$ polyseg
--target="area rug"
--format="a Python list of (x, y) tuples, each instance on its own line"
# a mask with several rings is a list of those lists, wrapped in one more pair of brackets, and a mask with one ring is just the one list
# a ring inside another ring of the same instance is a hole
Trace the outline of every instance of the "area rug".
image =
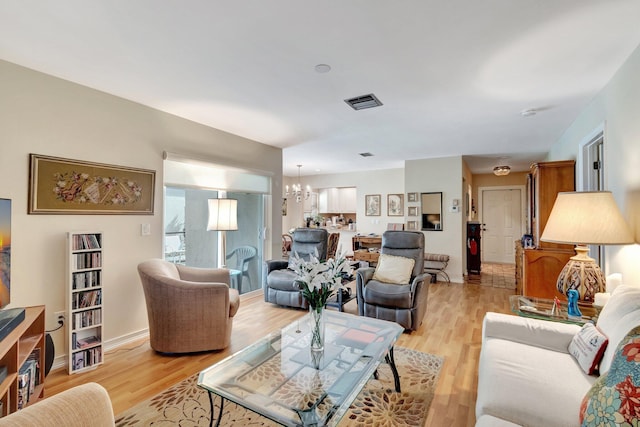
[[(433, 398), (436, 385), (443, 362), (442, 357), (404, 348), (399, 347), (395, 349), (395, 360), (400, 376), (402, 393), (395, 393), (393, 376), (389, 367), (385, 362), (380, 364), (378, 379), (371, 378), (354, 401), (348, 411), (339, 423), (340, 427), (355, 426), (416, 426), (423, 425)], [(116, 416), (116, 426), (177, 426), (184, 427), (209, 425), (210, 408), (207, 392), (196, 385), (198, 375), (194, 375), (152, 398)], [(227, 401), (224, 406), (224, 411), (221, 422), (221, 426), (276, 426), (277, 424), (253, 412)], [(219, 399), (215, 399), (217, 407)]]

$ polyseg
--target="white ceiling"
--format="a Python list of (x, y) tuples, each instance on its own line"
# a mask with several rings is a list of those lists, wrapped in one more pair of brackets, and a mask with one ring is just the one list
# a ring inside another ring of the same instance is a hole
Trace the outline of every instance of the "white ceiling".
[[(640, 43), (640, 0), (327, 0), (319, 1), (297, 0), (134, 0), (22, 0), (0, 2), (0, 58), (122, 97), (229, 132), (284, 149), (284, 175), (295, 176), (300, 163), (302, 175), (402, 167), (403, 160), (464, 155), (474, 173), (486, 172), (499, 163), (508, 163), (516, 170), (527, 170), (531, 161), (539, 160)], [(384, 106), (355, 112), (345, 104), (344, 99), (374, 92)], [(313, 66), (323, 63), (332, 66), (330, 73), (317, 73)], [(541, 111), (532, 117), (521, 117), (520, 111), (535, 108)], [(362, 158), (360, 152), (373, 152), (374, 157)]]

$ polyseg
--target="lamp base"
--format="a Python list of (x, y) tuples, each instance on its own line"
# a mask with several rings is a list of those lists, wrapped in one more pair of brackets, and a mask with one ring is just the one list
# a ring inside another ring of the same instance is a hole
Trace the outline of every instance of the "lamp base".
[(573, 289), (577, 290), (579, 294), (579, 300), (583, 302), (593, 302), (596, 293), (603, 292), (606, 288), (606, 283), (605, 278), (599, 266), (594, 259), (587, 255), (589, 249), (585, 246), (579, 245), (575, 249), (578, 255), (572, 256), (564, 267), (557, 280), (557, 287), (558, 291), (566, 295), (569, 289)]

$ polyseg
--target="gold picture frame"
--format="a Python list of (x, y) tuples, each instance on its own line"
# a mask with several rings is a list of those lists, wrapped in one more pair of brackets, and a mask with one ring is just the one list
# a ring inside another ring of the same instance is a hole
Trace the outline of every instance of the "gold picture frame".
[(408, 221), (407, 224), (407, 230), (418, 230), (418, 221)]
[(418, 202), (419, 200), (418, 201), (419, 194), (416, 192), (410, 192), (412, 193), (407, 193), (407, 201), (410, 202)]
[(419, 216), (419, 207), (415, 206), (412, 206), (408, 207), (408, 216), (415, 217), (415, 216)]
[(142, 169), (34, 154), (30, 154), (29, 195), (28, 214), (133, 214), (152, 215), (154, 210), (155, 171)]

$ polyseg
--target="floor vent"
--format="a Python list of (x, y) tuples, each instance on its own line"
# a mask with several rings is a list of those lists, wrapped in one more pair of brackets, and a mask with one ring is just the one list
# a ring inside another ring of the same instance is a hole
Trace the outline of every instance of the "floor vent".
[(367, 94), (369, 95), (364, 95), (344, 100), (349, 105), (355, 110), (360, 110), (369, 108), (376, 107), (383, 105), (379, 100), (374, 94)]

